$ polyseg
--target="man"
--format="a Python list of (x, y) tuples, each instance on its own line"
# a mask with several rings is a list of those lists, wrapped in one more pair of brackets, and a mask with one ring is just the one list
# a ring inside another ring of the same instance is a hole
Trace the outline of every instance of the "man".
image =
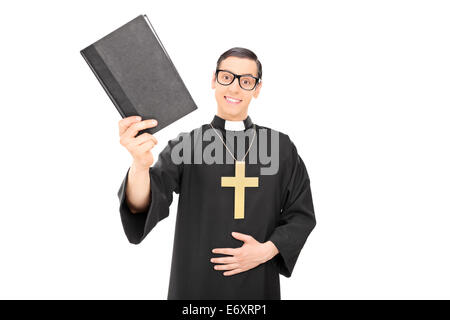
[[(279, 274), (290, 277), (299, 254), (306, 240), (316, 223), (308, 174), (305, 166), (289, 136), (275, 130), (254, 124), (248, 115), (248, 108), (252, 99), (258, 97), (262, 86), (262, 67), (257, 57), (252, 51), (242, 48), (232, 48), (221, 55), (211, 81), (217, 103), (217, 113), (211, 122), (169, 141), (167, 146), (162, 150), (156, 163), (151, 151), (157, 141), (152, 135), (145, 133), (135, 137), (139, 130), (156, 126), (151, 120), (140, 121), (133, 116), (119, 120), (120, 142), (133, 155), (133, 161), (119, 189), (120, 213), (125, 233), (131, 243), (139, 244), (158, 222), (168, 216), (173, 192), (179, 193), (179, 198), (169, 288), (168, 299), (280, 299)], [(267, 160), (268, 151), (264, 152), (265, 147), (271, 150), (271, 156), (278, 162), (270, 168), (263, 168), (262, 160)], [(245, 148), (232, 151), (228, 146), (234, 142), (234, 133)], [(214, 137), (214, 152), (205, 142), (203, 136), (207, 132), (210, 141)], [(228, 161), (222, 161), (225, 154)]]

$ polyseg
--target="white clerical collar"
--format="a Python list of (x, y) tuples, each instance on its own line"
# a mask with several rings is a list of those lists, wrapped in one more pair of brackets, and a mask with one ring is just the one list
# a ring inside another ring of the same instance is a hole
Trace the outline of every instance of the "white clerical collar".
[(225, 124), (224, 126), (225, 130), (237, 131), (241, 131), (245, 130), (245, 126), (244, 121), (240, 120), (235, 121), (231, 120), (225, 120)]
[(212, 120), (210, 124), (215, 128), (221, 129), (223, 130), (240, 131), (244, 131), (254, 126), (254, 125), (249, 115), (247, 118), (243, 120), (234, 121), (228, 120), (226, 120), (220, 117), (216, 114)]

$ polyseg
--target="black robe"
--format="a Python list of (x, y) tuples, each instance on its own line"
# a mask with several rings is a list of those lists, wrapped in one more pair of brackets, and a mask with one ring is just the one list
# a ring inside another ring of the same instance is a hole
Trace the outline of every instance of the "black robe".
[[(250, 164), (248, 154), (246, 158), (245, 173), (246, 177), (259, 177), (259, 186), (255, 188), (245, 188), (245, 219), (234, 219), (234, 188), (221, 187), (221, 176), (235, 176), (235, 165), (226, 163), (218, 164), (173, 163), (171, 156), (172, 148), (181, 141), (181, 134), (176, 138), (168, 141), (167, 145), (160, 153), (158, 159), (149, 170), (151, 191), (150, 195), (151, 203), (147, 212), (132, 214), (127, 206), (126, 193), (128, 170), (118, 191), (120, 203), (119, 209), (124, 231), (130, 243), (140, 244), (157, 223), (168, 216), (174, 191), (179, 195), (168, 296), (169, 299), (280, 299), (279, 274), (290, 277), (301, 250), (316, 223), (308, 173), (304, 164), (289, 136), (277, 131), (279, 135), (279, 169), (276, 175), (261, 175), (259, 157), (258, 163)], [(227, 270), (214, 270), (216, 264), (209, 260), (214, 257), (227, 257), (228, 255), (212, 253), (212, 248), (237, 248), (242, 246), (243, 242), (234, 238), (230, 233), (234, 231), (250, 235), (260, 242), (272, 241), (279, 251), (274, 258), (252, 269), (229, 276), (222, 275)], [(225, 125), (225, 120), (215, 115), (211, 123), (222, 136), (227, 145)], [(210, 128), (209, 123), (189, 132), (191, 137)], [(244, 121), (246, 131), (254, 127), (249, 115)], [(267, 141), (270, 146), (270, 128), (256, 125), (258, 139), (260, 129), (266, 129), (269, 133)], [(202, 141), (200, 145), (202, 150), (208, 142)], [(250, 144), (246, 139), (245, 152)], [(240, 161), (239, 155), (235, 151), (234, 156)], [(228, 151), (223, 147), (224, 158)]]

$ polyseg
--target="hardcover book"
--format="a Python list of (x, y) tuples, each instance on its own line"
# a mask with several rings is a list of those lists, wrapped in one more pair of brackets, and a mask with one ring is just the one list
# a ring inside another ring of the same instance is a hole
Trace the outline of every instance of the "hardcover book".
[(132, 20), (80, 51), (85, 60), (112, 101), (122, 118), (139, 115), (143, 120), (155, 118), (158, 122), (158, 126), (139, 131), (138, 135), (144, 132), (153, 134), (193, 111), (197, 109), (197, 106), (168, 54), (146, 15), (140, 15)]

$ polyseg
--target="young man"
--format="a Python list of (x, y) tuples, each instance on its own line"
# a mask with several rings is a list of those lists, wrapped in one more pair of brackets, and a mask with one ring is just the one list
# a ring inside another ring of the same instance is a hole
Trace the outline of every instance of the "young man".
[[(155, 126), (152, 120), (139, 121), (135, 116), (119, 120), (120, 142), (133, 155), (133, 161), (118, 191), (121, 219), (128, 241), (138, 245), (159, 221), (168, 216), (173, 192), (179, 193), (179, 198), (168, 295), (168, 299), (280, 299), (279, 274), (290, 277), (299, 254), (310, 233), (316, 224), (308, 173), (303, 162), (288, 135), (269, 128), (254, 124), (248, 115), (248, 108), (252, 98), (257, 98), (261, 90), (262, 66), (253, 51), (242, 48), (232, 48), (220, 56), (212, 80), (212, 84), (217, 102), (217, 112), (211, 122), (169, 141), (159, 155), (158, 161), (152, 166), (154, 160), (151, 150), (158, 141), (148, 132), (135, 137), (139, 130)], [(236, 137), (240, 146), (231, 149)]]

